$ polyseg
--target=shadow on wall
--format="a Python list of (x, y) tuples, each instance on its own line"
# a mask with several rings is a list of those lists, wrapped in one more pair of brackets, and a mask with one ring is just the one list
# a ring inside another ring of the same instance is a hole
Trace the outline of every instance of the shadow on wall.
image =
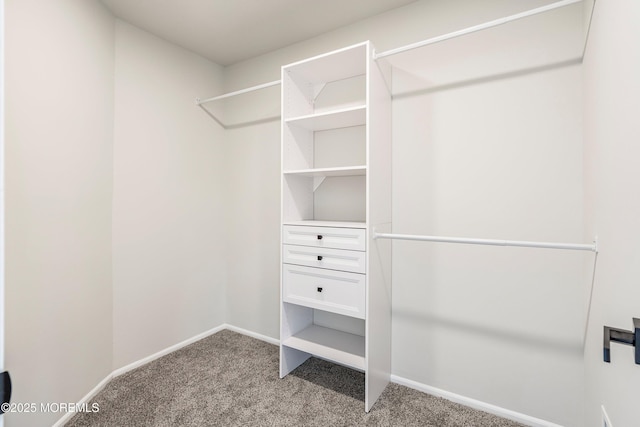
[(408, 310), (394, 310), (394, 320), (415, 324), (419, 324), (425, 327), (438, 328), (446, 331), (458, 333), (469, 334), (494, 340), (498, 340), (514, 344), (520, 347), (528, 347), (537, 351), (544, 349), (556, 352), (578, 356), (582, 356), (583, 347), (583, 343), (576, 340), (564, 339), (557, 337), (545, 336), (532, 334), (529, 332), (519, 331), (515, 328), (511, 329), (493, 327), (476, 322), (472, 323), (427, 313)]
[[(577, 65), (583, 63), (580, 57), (567, 60), (535, 67), (525, 68), (497, 74), (493, 74), (464, 80), (444, 83), (439, 83), (431, 86), (406, 90), (401, 90), (397, 93), (393, 93), (392, 97), (395, 100), (450, 90), (497, 81), (502, 81), (506, 79), (515, 78), (538, 73), (554, 70)], [(427, 85), (427, 80), (414, 76), (414, 81), (422, 80)]]
[(280, 120), (281, 101), (280, 100), (280, 85), (278, 84), (273, 86), (265, 88), (260, 88), (232, 96), (222, 95), (222, 99), (216, 100), (211, 100), (201, 104), (197, 103), (198, 106), (217, 123), (226, 130), (235, 129), (253, 126)]

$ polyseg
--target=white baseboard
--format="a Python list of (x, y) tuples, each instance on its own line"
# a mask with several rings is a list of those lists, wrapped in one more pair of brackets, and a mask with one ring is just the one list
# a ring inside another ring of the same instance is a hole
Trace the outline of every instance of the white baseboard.
[(149, 363), (159, 358), (186, 346), (218, 332), (226, 328), (226, 323), (219, 326), (199, 334), (181, 342), (166, 348), (158, 352), (113, 371), (112, 376), (116, 377), (128, 372), (141, 366)]
[[(533, 427), (562, 427), (560, 425), (470, 398), (391, 374), (391, 382), (401, 385), (429, 394), (447, 399), (454, 402), (524, 424)], [(151, 362), (159, 358), (220, 331), (226, 329), (275, 345), (279, 345), (279, 340), (274, 338), (225, 323), (153, 354), (137, 361), (115, 370), (107, 376), (78, 402), (78, 406), (87, 403), (105, 387), (111, 379)], [(76, 412), (68, 412), (55, 423), (52, 427), (61, 427), (74, 416)]]
[(279, 339), (277, 339), (248, 330), (234, 326), (229, 324), (225, 324), (226, 329), (248, 336), (274, 345), (279, 345), (280, 343)]
[[(78, 402), (78, 406), (87, 403), (96, 395), (114, 378), (153, 361), (163, 356), (218, 332), (227, 328), (226, 323), (219, 326), (199, 334), (181, 342), (164, 349), (151, 355), (130, 364), (115, 370), (107, 376)], [(74, 412), (67, 412), (51, 427), (63, 427), (76, 413)]]
[(395, 375), (391, 375), (391, 382), (411, 388), (422, 392), (449, 400), (463, 405), (469, 407), (499, 416), (532, 427), (563, 427), (557, 424), (514, 411), (454, 393), (401, 377)]
[[(96, 395), (110, 382), (113, 377), (112, 373), (108, 375), (97, 385), (78, 402), (78, 406), (88, 402)], [(65, 425), (77, 412), (67, 412), (51, 427), (61, 427)]]

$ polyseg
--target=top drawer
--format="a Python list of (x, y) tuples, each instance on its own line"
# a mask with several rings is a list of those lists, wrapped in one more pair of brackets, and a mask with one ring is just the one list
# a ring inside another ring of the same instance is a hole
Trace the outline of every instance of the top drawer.
[(365, 229), (325, 227), (305, 226), (283, 225), (283, 243), (288, 244), (341, 249), (365, 251), (366, 247), (365, 233)]

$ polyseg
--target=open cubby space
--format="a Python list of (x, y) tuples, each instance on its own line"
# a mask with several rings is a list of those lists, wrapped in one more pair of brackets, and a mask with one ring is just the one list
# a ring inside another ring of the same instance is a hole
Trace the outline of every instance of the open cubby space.
[(318, 187), (314, 193), (314, 220), (339, 221), (355, 221), (366, 222), (366, 176), (343, 176), (341, 177), (327, 177)]
[(283, 221), (343, 221), (366, 222), (366, 176), (362, 175), (348, 176), (338, 176), (316, 177), (294, 174), (283, 177)]
[(367, 43), (365, 42), (325, 54), (314, 57), (295, 63), (290, 64), (286, 67), (292, 71), (298, 80), (316, 84), (326, 82), (335, 81), (366, 74), (367, 58)]
[(314, 139), (314, 168), (343, 167), (354, 165), (366, 165), (366, 129), (365, 125), (315, 132)]
[(307, 85), (298, 83), (290, 83), (294, 90), (287, 97), (284, 101), (284, 115), (285, 121), (296, 120), (301, 117), (306, 117), (325, 114), (336, 111), (351, 109), (364, 108), (366, 104), (366, 76), (357, 76), (346, 79), (324, 84)]
[(356, 166), (362, 166), (366, 164), (366, 127), (362, 125), (315, 131), (309, 130), (296, 126), (286, 125), (283, 130), (283, 159), (285, 166), (285, 171), (321, 168), (326, 168)]
[(364, 107), (367, 101), (366, 92), (367, 88), (366, 73), (367, 69), (366, 65), (367, 49), (366, 43), (342, 50), (336, 54), (328, 56), (320, 56), (310, 61), (289, 65), (283, 72), (283, 111), (285, 120), (359, 106)]
[(286, 333), (282, 338), (282, 345), (289, 349), (293, 349), (314, 355), (318, 357), (360, 370), (365, 370), (365, 351), (364, 320), (343, 316), (293, 304), (283, 303), (282, 311), (283, 323)]
[(327, 83), (318, 94), (314, 101), (314, 113), (318, 114), (329, 111), (351, 107), (364, 106), (366, 103), (366, 75), (361, 75)]

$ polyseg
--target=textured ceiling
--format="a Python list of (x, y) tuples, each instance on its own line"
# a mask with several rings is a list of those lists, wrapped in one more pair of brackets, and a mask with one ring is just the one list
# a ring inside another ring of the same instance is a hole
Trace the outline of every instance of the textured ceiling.
[(411, 3), (416, 0), (186, 0), (101, 0), (118, 18), (164, 39), (197, 53), (221, 65), (228, 65), (293, 44), (392, 9)]

